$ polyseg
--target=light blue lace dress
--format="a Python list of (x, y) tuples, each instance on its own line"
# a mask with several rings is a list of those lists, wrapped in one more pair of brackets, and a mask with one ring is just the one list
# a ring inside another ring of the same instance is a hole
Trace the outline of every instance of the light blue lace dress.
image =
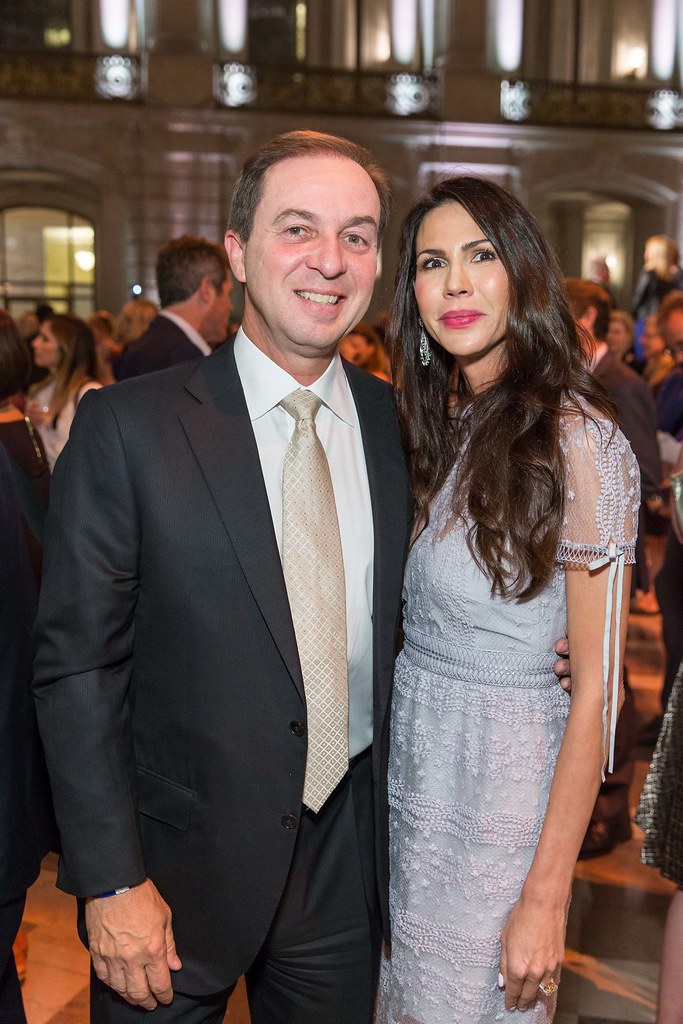
[[(452, 475), (434, 503), (429, 525), (412, 548), (405, 576), (405, 645), (395, 669), (389, 778), (392, 942), (391, 958), (383, 961), (377, 1020), (379, 1024), (485, 1024), (510, 1018), (497, 983), (501, 933), (528, 871), (543, 822), (549, 790), (570, 704), (554, 673), (554, 644), (566, 631), (564, 563), (575, 563), (584, 569), (610, 563), (610, 591), (617, 598), (625, 562), (633, 562), (640, 488), (639, 470), (625, 437), (606, 423), (575, 416), (564, 423), (563, 443), (568, 465), (564, 524), (556, 572), (541, 594), (526, 602), (491, 597), (489, 584), (468, 552), (463, 523), (450, 524)], [(520, 1018), (529, 1024), (552, 1021), (554, 1001), (540, 996), (534, 1009)], [(607, 643), (615, 643), (611, 608), (606, 609)], [(605, 676), (605, 692), (615, 684)]]

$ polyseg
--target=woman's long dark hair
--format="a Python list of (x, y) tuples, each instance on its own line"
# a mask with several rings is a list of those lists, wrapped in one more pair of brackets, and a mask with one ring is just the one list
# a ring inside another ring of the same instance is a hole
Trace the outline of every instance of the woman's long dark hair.
[[(428, 523), (430, 503), (444, 483), (458, 451), (461, 459), (454, 493), (453, 516), (465, 514), (472, 524), (467, 538), (473, 557), (491, 581), (492, 592), (522, 599), (535, 595), (553, 574), (563, 518), (565, 463), (560, 443), (560, 417), (569, 409), (581, 413), (585, 406), (614, 421), (613, 405), (587, 371), (579, 331), (567, 305), (559, 268), (532, 215), (506, 190), (486, 179), (462, 176), (440, 182), (411, 209), (404, 223), (394, 299), (387, 336), (403, 438), (408, 455), (417, 510), (417, 532)], [(416, 235), (427, 212), (449, 203), (461, 204), (493, 246), (508, 275), (508, 311), (502, 375), (491, 387), (472, 396), (462, 375), (458, 376), (456, 410), (467, 403), (467, 415), (451, 418), (449, 405), (454, 374), (454, 358), (430, 338), (431, 363), (423, 368), (419, 358), (419, 316), (413, 288), (416, 274)]]

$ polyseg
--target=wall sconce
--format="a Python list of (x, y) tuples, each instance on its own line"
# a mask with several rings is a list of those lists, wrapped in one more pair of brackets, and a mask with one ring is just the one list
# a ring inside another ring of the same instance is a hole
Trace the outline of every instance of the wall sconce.
[(627, 68), (626, 77), (633, 78), (640, 77), (645, 66), (647, 54), (645, 49), (641, 46), (630, 47), (627, 56)]

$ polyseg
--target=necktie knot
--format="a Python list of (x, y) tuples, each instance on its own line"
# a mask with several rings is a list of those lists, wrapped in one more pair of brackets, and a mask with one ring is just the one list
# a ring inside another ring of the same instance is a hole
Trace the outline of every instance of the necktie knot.
[(280, 403), (281, 407), (295, 419), (299, 423), (303, 421), (313, 422), (322, 403), (321, 399), (311, 391), (306, 389), (298, 389), (285, 397)]

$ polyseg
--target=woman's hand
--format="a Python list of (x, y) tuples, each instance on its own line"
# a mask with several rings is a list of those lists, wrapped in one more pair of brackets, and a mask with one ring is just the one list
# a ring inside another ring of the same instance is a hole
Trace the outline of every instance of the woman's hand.
[(539, 995), (539, 985), (558, 982), (560, 969), (564, 953), (564, 943), (566, 927), (567, 906), (549, 904), (523, 893), (511, 912), (501, 938), (502, 946), (500, 968), (505, 987), (505, 1004), (507, 1010), (525, 1010), (531, 1007)]

